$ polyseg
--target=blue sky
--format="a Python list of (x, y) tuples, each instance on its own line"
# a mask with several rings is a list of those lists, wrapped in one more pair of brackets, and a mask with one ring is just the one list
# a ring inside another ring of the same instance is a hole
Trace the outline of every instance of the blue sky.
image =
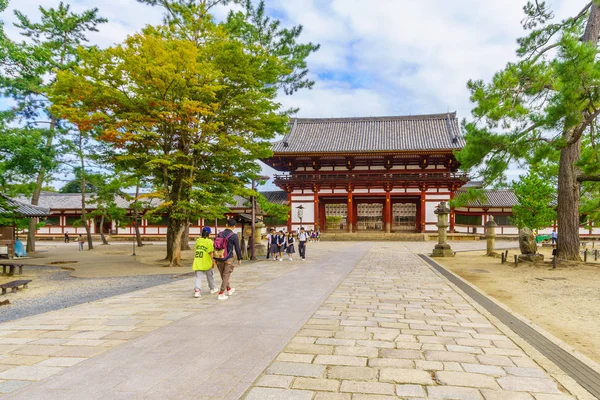
[[(466, 87), (467, 79), (488, 79), (507, 62), (515, 58), (516, 40), (523, 32), (520, 25), (524, 0), (267, 0), (268, 13), (279, 18), (287, 25), (304, 25), (303, 40), (321, 44), (321, 50), (308, 59), (312, 77), (316, 82), (314, 89), (303, 91), (292, 96), (282, 96), (280, 100), (285, 107), (300, 108), (299, 117), (329, 117), (395, 115), (457, 111), (460, 118), (469, 118), (471, 108)], [(76, 11), (98, 6), (101, 15), (109, 19), (108, 23), (90, 37), (92, 42), (103, 47), (122, 41), (127, 35), (139, 30), (145, 25), (160, 23), (160, 9), (146, 6), (132, 0), (66, 0)], [(50, 7), (58, 5), (58, 0), (11, 0), (11, 6), (36, 19), (38, 6)], [(588, 0), (550, 0), (558, 18), (576, 14)], [(13, 19), (11, 9), (2, 16), (9, 34), (16, 38), (16, 33), (10, 26)]]

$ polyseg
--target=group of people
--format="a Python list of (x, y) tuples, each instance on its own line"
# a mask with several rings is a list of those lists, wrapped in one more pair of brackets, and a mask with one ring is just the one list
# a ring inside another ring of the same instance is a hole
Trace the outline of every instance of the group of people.
[(295, 243), (297, 237), (300, 258), (304, 261), (306, 257), (306, 243), (309, 241), (313, 241), (317, 240), (318, 234), (313, 231), (312, 234), (308, 232), (307, 233), (303, 227), (296, 232), (289, 232), (286, 234), (282, 229), (278, 233), (273, 227), (266, 237), (268, 242), (266, 259), (270, 259), (271, 255), (274, 261), (283, 261), (283, 253), (287, 255), (289, 261), (293, 261), (293, 255), (295, 252)]
[[(210, 239), (211, 228), (207, 226), (202, 229), (201, 237), (196, 240), (194, 251), (194, 259), (192, 267), (195, 272), (195, 280), (194, 297), (199, 298), (201, 294), (202, 275), (206, 277), (211, 295), (218, 292), (217, 300), (226, 300), (234, 293), (235, 289), (230, 286), (230, 279), (235, 267), (234, 260), (234, 250), (238, 265), (241, 265), (242, 255), (238, 236), (233, 232), (233, 228), (236, 224), (236, 219), (229, 219), (225, 230), (217, 234), (214, 241)], [(220, 274), (222, 282), (218, 291), (215, 286), (213, 269), (216, 266)]]
[[(81, 235), (83, 234), (79, 234), (78, 239), (79, 247), (79, 251), (84, 251), (85, 237)], [(70, 237), (68, 232), (64, 233), (64, 243), (70, 243)]]

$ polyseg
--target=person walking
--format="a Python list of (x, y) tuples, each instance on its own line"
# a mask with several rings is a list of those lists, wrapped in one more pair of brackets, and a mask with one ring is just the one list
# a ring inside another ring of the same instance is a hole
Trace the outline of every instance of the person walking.
[(79, 251), (83, 251), (84, 249), (85, 238), (80, 234), (79, 235)]
[(278, 245), (278, 235), (276, 234), (274, 229), (273, 229), (271, 234), (269, 246), (270, 248), (270, 252), (274, 261), (278, 261), (279, 246)]
[(64, 243), (70, 243), (69, 233), (67, 232), (65, 233), (64, 234)]
[(557, 242), (557, 233), (555, 228), (551, 234), (551, 237), (552, 245), (555, 245)]
[(286, 238), (282, 230), (280, 230), (277, 236), (277, 243), (279, 258), (279, 262), (283, 261), (283, 254), (286, 244)]
[(236, 290), (230, 286), (230, 277), (234, 270), (234, 256), (233, 252), (235, 251), (239, 266), (241, 263), (242, 255), (238, 236), (232, 230), (236, 224), (236, 220), (232, 218), (227, 221), (228, 228), (217, 235), (214, 244), (214, 253), (213, 255), (222, 280), (221, 286), (217, 298), (219, 300), (227, 300), (233, 293)]
[(304, 261), (306, 256), (306, 244), (308, 239), (308, 235), (303, 227), (301, 227), (300, 232), (298, 235), (299, 249), (299, 254), (302, 260)]
[(195, 273), (195, 279), (194, 298), (201, 298), (202, 275), (205, 275), (209, 288), (211, 294), (217, 293), (218, 290), (215, 288), (214, 275), (214, 271), (215, 261), (213, 257), (214, 251), (214, 246), (213, 241), (208, 237), (211, 233), (211, 228), (207, 226), (202, 229), (201, 238), (198, 238), (194, 247), (194, 259), (192, 267)]
[(293, 232), (289, 232), (286, 239), (286, 244), (287, 244), (286, 248), (286, 252), (288, 256), (289, 261), (293, 261), (292, 256), (295, 252), (294, 243), (294, 237)]
[(271, 250), (271, 239), (275, 232), (273, 228), (271, 228), (269, 232), (266, 236), (267, 242), (267, 252), (266, 259), (268, 259), (270, 258)]

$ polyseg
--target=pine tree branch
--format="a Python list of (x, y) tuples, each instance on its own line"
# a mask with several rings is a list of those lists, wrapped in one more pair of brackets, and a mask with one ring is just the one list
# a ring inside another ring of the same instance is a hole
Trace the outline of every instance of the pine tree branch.
[(582, 182), (600, 182), (600, 175), (584, 175), (582, 174), (577, 176), (577, 181), (581, 183)]

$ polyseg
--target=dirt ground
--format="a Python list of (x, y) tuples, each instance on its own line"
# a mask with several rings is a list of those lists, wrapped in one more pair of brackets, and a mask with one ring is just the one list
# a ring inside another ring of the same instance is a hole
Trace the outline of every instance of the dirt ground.
[(191, 265), (194, 253), (190, 250), (182, 252), (183, 268), (164, 268), (168, 263), (164, 261), (167, 246), (163, 243), (150, 243), (141, 248), (135, 247), (136, 256), (132, 256), (133, 252), (132, 243), (115, 243), (108, 245), (96, 244), (93, 250), (79, 251), (77, 242), (67, 244), (54, 242), (46, 243), (38, 243), (38, 251), (33, 256), (21, 259), (22, 263), (32, 265), (43, 265), (61, 267), (71, 270), (71, 277), (88, 278), (121, 277), (126, 276), (157, 275), (179, 274), (191, 271)]
[(518, 313), (529, 319), (595, 361), (600, 363), (600, 320), (598, 316), (600, 309), (600, 261), (593, 263), (594, 257), (588, 255), (589, 264), (572, 264), (551, 269), (551, 248), (540, 248), (540, 252), (545, 255), (547, 262), (535, 264), (521, 263), (514, 268), (514, 254), (519, 254), (518, 249), (509, 250), (508, 263), (502, 265), (499, 258), (486, 257), (484, 251), (458, 252), (455, 258), (435, 259), (440, 263)]

